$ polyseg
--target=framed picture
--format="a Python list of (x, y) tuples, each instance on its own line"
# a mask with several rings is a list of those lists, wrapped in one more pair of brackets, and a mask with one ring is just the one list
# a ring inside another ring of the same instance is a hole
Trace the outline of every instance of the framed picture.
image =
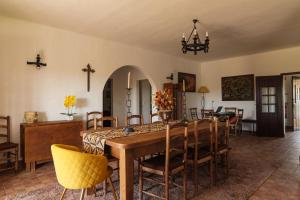
[(247, 74), (249, 75), (245, 75), (226, 77), (222, 77), (222, 101), (254, 101), (254, 75), (252, 74)]
[(191, 74), (180, 72), (178, 72), (178, 83), (179, 87), (183, 88), (182, 87), (183, 83), (183, 79), (185, 82), (186, 92), (196, 92), (196, 74)]

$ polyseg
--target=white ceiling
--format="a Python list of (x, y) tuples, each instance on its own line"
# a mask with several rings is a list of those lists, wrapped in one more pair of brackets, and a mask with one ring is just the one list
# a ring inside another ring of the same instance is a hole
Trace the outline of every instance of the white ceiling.
[[(243, 55), (300, 45), (300, 0), (229, 0), (223, 1), (217, 0), (98, 0), (0, 0), (0, 15), (18, 18), (69, 30), (102, 38), (112, 40), (177, 56), (203, 61)], [(207, 55), (202, 53), (196, 56), (192, 54), (186, 55), (182, 54), (180, 41), (183, 31), (187, 34), (192, 30), (192, 18), (198, 18), (201, 24), (197, 26), (199, 31), (203, 36), (207, 30), (210, 36), (210, 51)]]

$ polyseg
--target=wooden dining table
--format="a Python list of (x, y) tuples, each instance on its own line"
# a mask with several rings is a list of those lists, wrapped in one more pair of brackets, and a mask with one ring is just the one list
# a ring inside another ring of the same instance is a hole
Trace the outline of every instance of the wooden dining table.
[[(120, 196), (120, 200), (132, 200), (134, 197), (134, 160), (141, 157), (159, 152), (163, 152), (165, 149), (165, 138), (166, 130), (162, 130), (160, 131), (156, 131), (139, 134), (134, 135), (130, 136), (107, 139), (105, 144), (108, 151), (110, 155), (114, 157), (119, 159), (119, 170)], [(190, 123), (188, 131), (190, 136), (189, 141), (193, 140), (193, 123)], [(175, 135), (183, 134), (183, 131), (175, 130), (171, 133)], [(209, 129), (207, 127), (200, 127), (199, 130)]]

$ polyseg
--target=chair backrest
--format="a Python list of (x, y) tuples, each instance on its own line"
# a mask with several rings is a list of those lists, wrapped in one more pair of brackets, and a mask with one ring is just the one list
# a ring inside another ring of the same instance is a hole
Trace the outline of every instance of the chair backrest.
[(244, 109), (237, 109), (237, 115), (239, 119), (243, 119), (243, 115)]
[(237, 109), (236, 107), (225, 107), (224, 110), (225, 108), (225, 112), (231, 112), (236, 113)]
[[(156, 123), (161, 123), (161, 119), (159, 115), (157, 114), (159, 113), (150, 113), (150, 122), (151, 124)], [(155, 120), (153, 120), (154, 116), (157, 120), (153, 121)]]
[(196, 106), (195, 108), (190, 108), (190, 113), (192, 120), (198, 120), (199, 119), (197, 111), (197, 110)]
[(170, 125), (172, 124), (167, 124), (166, 132), (166, 136), (165, 163), (165, 180), (168, 180), (169, 174), (170, 161), (171, 157), (171, 152), (175, 152), (176, 151), (179, 153), (183, 153), (182, 163), (186, 166), (187, 159), (188, 139), (188, 124), (186, 123), (181, 122)]
[(103, 113), (98, 111), (93, 111), (91, 112), (87, 112), (86, 119), (86, 128), (87, 130), (95, 127), (95, 123), (96, 125), (96, 129), (97, 127), (101, 127), (102, 126), (98, 125), (99, 120), (103, 115)]
[(220, 113), (223, 107), (224, 106), (218, 106), (216, 111), (214, 112), (216, 113)]
[[(129, 115), (131, 116), (126, 116), (125, 120), (126, 124), (126, 126), (135, 125), (142, 125), (144, 124), (144, 120), (142, 115)], [(138, 123), (131, 123), (131, 122), (133, 119), (137, 119), (138, 121)]]
[(213, 123), (214, 131), (214, 151), (216, 152), (220, 151), (219, 150), (220, 145), (224, 145), (229, 146), (229, 120), (224, 121), (226, 122), (221, 122), (216, 119)]
[[(195, 120), (194, 123), (194, 139), (195, 139), (193, 144), (194, 146), (194, 159), (195, 161), (199, 159), (202, 156), (200, 155), (199, 154), (199, 150), (201, 143), (207, 144), (209, 145), (209, 151), (211, 156), (213, 152), (213, 120), (207, 119), (203, 119), (201, 120)], [(199, 139), (204, 139), (204, 141), (202, 140)]]
[(201, 109), (202, 118), (206, 119), (214, 117), (213, 116), (213, 112), (215, 112), (211, 109)]
[(5, 138), (5, 142), (10, 142), (10, 116), (0, 116), (0, 143), (2, 140), (1, 138)]
[[(102, 128), (104, 128), (103, 122), (106, 121), (110, 121), (111, 123), (111, 127), (114, 128), (118, 128), (118, 118), (116, 117), (110, 116), (107, 116), (99, 118), (100, 126)], [(95, 127), (94, 128), (95, 130)]]
[(75, 189), (90, 188), (104, 181), (107, 177), (107, 165), (108, 163), (107, 158), (101, 155), (97, 155), (85, 153), (80, 152), (80, 149), (74, 146), (65, 145), (59, 144), (52, 144), (51, 149), (55, 170), (58, 181), (61, 185), (68, 189)]

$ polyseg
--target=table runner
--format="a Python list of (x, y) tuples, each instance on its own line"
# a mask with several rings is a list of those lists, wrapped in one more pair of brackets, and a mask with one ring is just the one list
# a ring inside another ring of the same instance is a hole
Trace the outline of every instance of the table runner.
[(166, 126), (162, 123), (155, 123), (153, 124), (149, 124), (137, 126), (134, 126), (134, 132), (128, 134), (123, 131), (123, 128), (113, 129), (106, 129), (88, 130), (83, 132), (83, 145), (84, 151), (88, 153), (99, 154), (104, 154), (105, 152), (105, 143), (107, 139), (111, 139), (121, 137), (126, 137), (135, 135), (140, 134), (145, 134), (149, 132), (153, 132), (165, 130)]

